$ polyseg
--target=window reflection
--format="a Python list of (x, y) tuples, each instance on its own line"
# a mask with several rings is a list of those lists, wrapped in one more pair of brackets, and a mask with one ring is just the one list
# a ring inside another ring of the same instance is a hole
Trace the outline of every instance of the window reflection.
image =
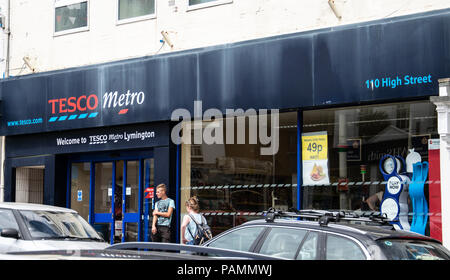
[[(406, 159), (410, 148), (421, 155), (422, 161), (428, 161), (428, 139), (438, 138), (435, 106), (428, 102), (404, 102), (381, 105), (364, 106), (307, 111), (303, 115), (303, 133), (325, 131), (328, 139), (328, 164), (330, 184), (326, 185), (303, 185), (302, 208), (329, 209), (347, 209), (378, 210), (385, 187), (384, 179), (379, 169), (379, 161), (385, 154), (398, 155)], [(425, 193), (428, 194), (428, 185), (425, 185)], [(370, 204), (365, 203), (369, 197)]]
[(90, 174), (91, 170), (89, 162), (84, 162), (80, 163), (72, 163), (71, 172), (71, 208), (75, 210), (87, 221), (89, 220), (89, 212), (90, 190)]
[[(229, 144), (228, 140), (221, 144), (193, 144), (182, 144), (181, 205), (191, 196), (196, 195), (199, 199), (201, 211), (206, 214), (207, 219), (213, 230), (213, 234), (217, 234), (231, 227), (255, 218), (260, 218), (256, 214), (266, 210), (271, 207), (282, 209), (296, 207), (297, 175), (296, 153), (297, 137), (297, 113), (293, 112), (279, 113), (279, 150), (275, 155), (261, 155), (261, 147), (265, 147), (258, 140), (256, 144), (249, 144), (249, 124), (248, 117), (245, 123), (245, 144)], [(223, 119), (222, 123), (224, 140), (230, 134), (227, 128), (230, 119)], [(234, 117), (234, 143), (239, 143), (237, 137), (238, 122)], [(191, 125), (192, 129), (192, 139), (195, 139), (195, 125)], [(208, 123), (204, 122), (199, 127), (203, 132)], [(271, 127), (271, 122), (267, 121), (269, 132)], [(185, 214), (183, 208), (181, 215)]]
[(118, 17), (119, 20), (144, 16), (154, 14), (155, 12), (155, 0), (119, 0)]
[(70, 5), (58, 7), (55, 8), (55, 32), (84, 27), (87, 27), (87, 2), (83, 2)]

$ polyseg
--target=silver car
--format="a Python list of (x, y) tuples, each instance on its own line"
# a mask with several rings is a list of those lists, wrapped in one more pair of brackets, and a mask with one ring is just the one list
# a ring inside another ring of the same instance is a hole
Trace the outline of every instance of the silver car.
[(75, 211), (70, 209), (52, 206), (36, 204), (18, 203), (0, 203), (0, 253), (20, 251), (32, 251), (43, 250), (66, 249), (70, 250), (81, 249), (103, 249), (109, 246), (89, 224)]

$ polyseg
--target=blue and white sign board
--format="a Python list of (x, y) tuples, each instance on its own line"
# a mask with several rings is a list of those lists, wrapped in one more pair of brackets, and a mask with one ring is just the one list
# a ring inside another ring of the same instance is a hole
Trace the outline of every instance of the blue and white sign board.
[(380, 211), (385, 214), (394, 226), (396, 228), (406, 230), (410, 230), (410, 225), (408, 221), (408, 205), (407, 201), (408, 197), (408, 190), (410, 182), (410, 178), (406, 176), (405, 163), (404, 159), (399, 156), (385, 155), (380, 159), (379, 168), (386, 182), (386, 186), (380, 208)]
[(82, 200), (82, 195), (83, 197), (82, 192), (82, 190), (78, 190), (77, 193), (77, 201), (81, 202)]
[(410, 183), (409, 177), (404, 175), (394, 175), (389, 178), (387, 182), (383, 199), (381, 206), (381, 212), (386, 214), (388, 218), (394, 226), (404, 230), (410, 230), (410, 225), (408, 221), (408, 205), (407, 201), (408, 197), (408, 187)]

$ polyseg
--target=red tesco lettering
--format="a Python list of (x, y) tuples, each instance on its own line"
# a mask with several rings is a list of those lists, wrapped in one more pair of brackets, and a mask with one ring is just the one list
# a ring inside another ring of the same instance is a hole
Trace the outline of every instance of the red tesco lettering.
[(88, 95), (90, 96), (83, 95), (79, 97), (74, 97), (55, 99), (48, 100), (48, 102), (52, 107), (52, 114), (63, 113), (71, 113), (77, 111), (81, 111), (81, 112), (89, 110), (95, 110), (98, 106), (98, 97), (94, 94)]

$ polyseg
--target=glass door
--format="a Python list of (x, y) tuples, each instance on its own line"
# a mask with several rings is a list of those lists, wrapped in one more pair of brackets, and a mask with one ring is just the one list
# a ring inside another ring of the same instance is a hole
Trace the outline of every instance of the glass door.
[(140, 223), (140, 206), (139, 208), (141, 196), (142, 191), (140, 179), (140, 175), (141, 163), (137, 159), (132, 161), (123, 161), (123, 176), (125, 184), (125, 190), (122, 194), (123, 207), (122, 242), (126, 242), (139, 241)]
[[(118, 161), (94, 163), (95, 176), (94, 185), (94, 227), (103, 234), (104, 238), (111, 244), (123, 242), (128, 231), (126, 228), (132, 228), (132, 225), (126, 224), (129, 222), (139, 223), (138, 211), (131, 213), (134, 209), (129, 207), (127, 212), (125, 200), (127, 196), (132, 193), (131, 188), (135, 189), (139, 189), (138, 185), (134, 184), (127, 186), (123, 183), (127, 181), (127, 161), (119, 160)], [(134, 195), (139, 199), (139, 193), (137, 190)], [(133, 203), (128, 203), (132, 207)], [(137, 241), (137, 230), (136, 232), (136, 239)]]
[(94, 216), (93, 222), (96, 230), (102, 233), (103, 236), (107, 242), (113, 244), (116, 240), (116, 220), (121, 221), (122, 220), (120, 207), (121, 199), (119, 188), (116, 189), (116, 161), (110, 162), (100, 162), (94, 163), (94, 183), (92, 187), (94, 188), (94, 210), (93, 208)]
[(148, 240), (151, 214), (151, 200), (144, 199), (144, 187), (154, 186), (154, 163), (153, 158), (134, 158), (130, 159), (103, 161), (93, 161), (73, 162), (70, 166), (70, 182), (68, 186), (70, 190), (68, 200), (69, 207), (79, 212), (81, 216), (91, 223), (97, 231), (101, 233), (106, 241), (111, 244), (123, 242), (141, 241)]
[[(141, 203), (143, 210), (143, 241), (147, 242), (152, 240), (151, 239), (152, 212), (154, 208), (154, 198), (144, 198)], [(144, 182), (144, 189), (153, 188), (153, 196), (156, 191), (154, 184), (154, 158), (150, 158), (143, 161), (144, 168), (143, 172)]]

